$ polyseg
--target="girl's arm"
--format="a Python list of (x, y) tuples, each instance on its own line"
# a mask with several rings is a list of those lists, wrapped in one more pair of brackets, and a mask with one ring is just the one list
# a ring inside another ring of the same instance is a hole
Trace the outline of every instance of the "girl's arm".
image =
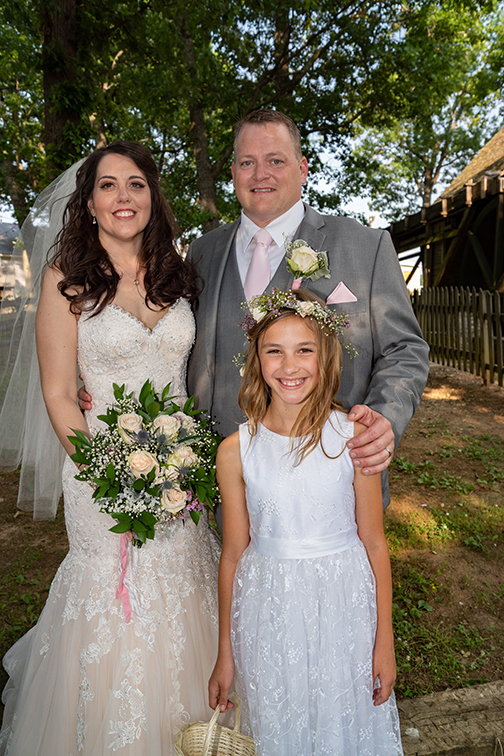
[(89, 435), (87, 424), (76, 404), (77, 390), (77, 317), (70, 312), (68, 300), (56, 288), (63, 275), (57, 270), (50, 267), (44, 275), (36, 319), (36, 339), (42, 390), (50, 420), (58, 437), (68, 454), (72, 454), (76, 450), (66, 437), (72, 434), (72, 429), (80, 430)]
[[(365, 546), (376, 581), (377, 619), (377, 629), (373, 655), (373, 681), (379, 676), (380, 686), (373, 691), (374, 705), (380, 705), (388, 699), (393, 689), (396, 677), (396, 666), (392, 622), (392, 584), (389, 552), (383, 528), (383, 508), (380, 476), (365, 476), (360, 469), (355, 469), (354, 485), (356, 498), (356, 517), (359, 536)], [(356, 422), (355, 435), (361, 432), (361, 425)]]
[(239, 445), (239, 434), (235, 433), (223, 441), (219, 447), (216, 463), (217, 467), (217, 477), (222, 500), (223, 532), (223, 546), (219, 568), (218, 588), (219, 600), (219, 647), (217, 660), (209, 682), (209, 703), (212, 709), (220, 704), (220, 711), (224, 712), (233, 707), (233, 703), (227, 699), (234, 677), (234, 663), (232, 654), (230, 633), (231, 625), (231, 608), (233, 585), (237, 564), (250, 539), (249, 532), (249, 523)]

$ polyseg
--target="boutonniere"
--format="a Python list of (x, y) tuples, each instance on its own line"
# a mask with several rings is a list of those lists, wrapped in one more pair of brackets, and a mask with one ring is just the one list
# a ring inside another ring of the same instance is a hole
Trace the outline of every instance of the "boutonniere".
[(288, 269), (293, 275), (295, 280), (292, 287), (294, 290), (299, 288), (303, 280), (307, 278), (315, 281), (321, 277), (330, 278), (330, 273), (328, 265), (327, 253), (324, 251), (313, 250), (303, 239), (297, 239), (293, 241), (285, 243), (286, 255)]

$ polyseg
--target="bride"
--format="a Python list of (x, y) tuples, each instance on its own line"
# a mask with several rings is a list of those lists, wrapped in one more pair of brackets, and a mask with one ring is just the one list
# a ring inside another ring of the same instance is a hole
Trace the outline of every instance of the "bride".
[[(76, 467), (67, 455), (63, 468), (64, 509), (70, 548), (53, 581), (48, 599), (37, 624), (9, 650), (3, 662), (10, 676), (3, 695), (5, 710), (0, 743), (1, 756), (98, 756), (117, 751), (125, 756), (170, 756), (177, 731), (188, 721), (208, 718), (206, 687), (217, 649), (217, 618), (216, 579), (219, 550), (218, 541), (203, 518), (197, 527), (190, 519), (176, 522), (139, 549), (130, 549), (127, 580), (132, 606), (131, 622), (126, 622), (121, 601), (117, 595), (120, 536), (109, 532), (115, 520), (100, 512), (87, 483), (75, 481)], [(178, 255), (173, 244), (170, 209), (162, 195), (155, 163), (147, 149), (134, 143), (116, 142), (91, 154), (78, 170), (76, 188), (70, 198), (52, 259), (44, 275), (36, 319), (37, 348), (43, 396), (53, 428), (68, 455), (75, 450), (67, 438), (75, 428), (92, 436), (102, 424), (97, 418), (113, 400), (113, 382), (137, 393), (148, 377), (158, 390), (171, 380), (172, 394), (184, 398), (186, 366), (195, 331), (191, 305), (198, 293), (198, 282), (192, 268)], [(76, 404), (78, 370), (93, 394), (93, 408), (83, 417)]]

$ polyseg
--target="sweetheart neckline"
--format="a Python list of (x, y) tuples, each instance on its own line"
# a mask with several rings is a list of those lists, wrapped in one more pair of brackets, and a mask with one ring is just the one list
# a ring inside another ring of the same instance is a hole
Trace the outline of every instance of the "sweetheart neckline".
[(154, 333), (157, 328), (164, 320), (177, 306), (181, 302), (183, 298), (179, 298), (174, 304), (169, 307), (167, 311), (156, 323), (151, 330), (145, 323), (130, 312), (119, 305), (113, 302), (108, 304), (104, 309), (111, 308), (119, 312), (123, 313), (135, 322), (139, 324), (142, 328), (150, 334), (150, 335)]

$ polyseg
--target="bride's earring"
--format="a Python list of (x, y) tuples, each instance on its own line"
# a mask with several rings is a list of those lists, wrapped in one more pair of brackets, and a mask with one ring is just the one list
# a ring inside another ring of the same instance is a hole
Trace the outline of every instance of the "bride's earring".
[(92, 218), (93, 218), (92, 223), (94, 225), (98, 224), (97, 223), (96, 216), (93, 215)]

